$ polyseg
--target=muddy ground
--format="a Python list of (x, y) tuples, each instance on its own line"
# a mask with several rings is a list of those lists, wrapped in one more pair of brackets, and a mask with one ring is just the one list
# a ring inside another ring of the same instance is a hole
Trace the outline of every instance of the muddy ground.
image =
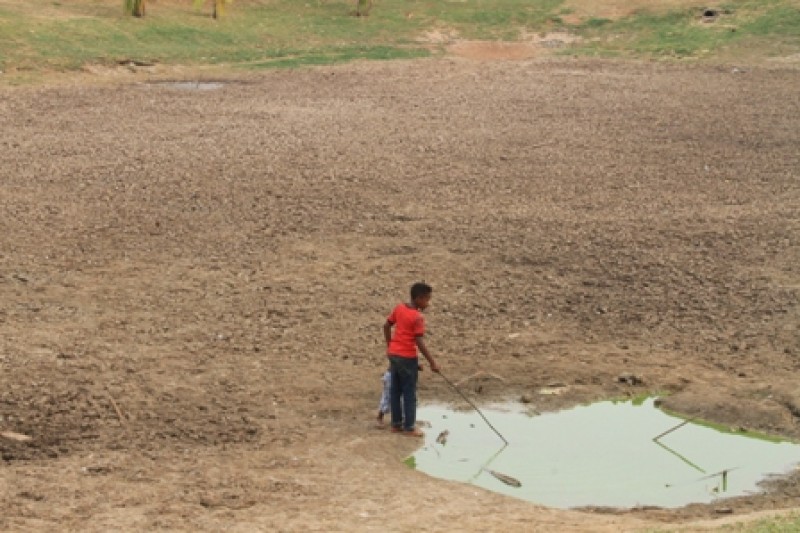
[[(721, 423), (800, 439), (800, 96), (800, 70), (539, 60), (488, 63), (443, 59), (272, 72), (240, 78), (219, 90), (190, 91), (137, 81), (99, 85), (90, 75), (73, 85), (2, 90), (0, 106), (0, 429), (31, 436), (30, 443), (0, 437), (0, 529), (368, 530), (634, 530), (668, 526), (699, 527), (729, 507), (737, 520), (751, 512), (792, 508), (800, 497), (800, 472), (771, 486), (768, 494), (676, 509), (555, 511), (408, 470), (400, 460), (415, 447), (412, 439), (372, 429), (384, 362), (381, 329), (385, 316), (414, 280), (424, 279), (435, 287), (427, 340), (446, 373), (478, 400), (521, 399), (547, 411), (597, 399), (653, 392), (670, 393), (667, 406)], [(456, 401), (443, 382), (425, 371), (420, 388), (421, 400)], [(618, 380), (626, 372), (642, 380), (634, 385)], [(539, 395), (543, 387), (559, 387), (560, 395)]]

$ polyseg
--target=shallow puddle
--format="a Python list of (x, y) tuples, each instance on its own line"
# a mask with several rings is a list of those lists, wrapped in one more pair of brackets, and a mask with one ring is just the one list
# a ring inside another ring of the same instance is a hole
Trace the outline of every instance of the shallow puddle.
[(418, 418), (430, 423), (423, 447), (407, 459), (407, 464), (436, 477), (470, 483), (492, 490), (545, 505), (564, 508), (587, 506), (632, 507), (642, 505), (678, 507), (691, 503), (708, 503), (717, 499), (760, 492), (758, 483), (770, 475), (786, 474), (800, 462), (800, 445), (781, 440), (723, 431), (695, 423), (682, 424), (685, 420), (667, 414), (655, 407), (653, 398), (642, 402), (602, 402), (555, 413), (535, 415), (516, 405), (482, 409), (488, 419), (509, 442), (507, 447), (474, 411), (456, 411), (443, 406), (423, 406), (418, 409)]

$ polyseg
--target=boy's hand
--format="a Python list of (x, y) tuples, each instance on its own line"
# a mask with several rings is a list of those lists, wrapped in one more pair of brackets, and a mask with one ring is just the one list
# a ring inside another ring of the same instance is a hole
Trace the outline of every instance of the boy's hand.
[(433, 363), (430, 363), (431, 369), (433, 372), (437, 372), (437, 374), (440, 370), (440, 366), (435, 362), (431, 362)]
[(418, 371), (420, 371), (420, 372), (424, 370), (424, 366), (422, 364), (418, 364)]

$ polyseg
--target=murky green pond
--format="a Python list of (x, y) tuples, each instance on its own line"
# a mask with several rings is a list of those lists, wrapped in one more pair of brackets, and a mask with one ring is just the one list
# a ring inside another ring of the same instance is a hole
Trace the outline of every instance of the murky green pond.
[[(519, 406), (481, 409), (489, 420), (510, 443), (507, 447), (474, 411), (456, 411), (443, 406), (422, 406), (417, 417), (430, 423), (423, 446), (407, 460), (407, 464), (436, 477), (470, 483), (512, 496), (555, 507), (605, 506), (630, 507), (641, 505), (677, 507), (696, 502), (708, 503), (717, 499), (760, 492), (759, 482), (771, 475), (787, 474), (800, 463), (800, 444), (725, 432), (694, 423), (685, 424), (655, 440), (657, 436), (681, 424), (683, 420), (665, 413), (654, 406), (653, 398), (642, 402), (602, 402), (555, 413), (532, 415)], [(518, 480), (521, 486), (513, 486), (513, 480)]]

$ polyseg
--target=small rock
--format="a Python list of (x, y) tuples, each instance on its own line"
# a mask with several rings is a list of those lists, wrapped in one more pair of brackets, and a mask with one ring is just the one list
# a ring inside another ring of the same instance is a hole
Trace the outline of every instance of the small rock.
[(722, 508), (717, 508), (713, 511), (717, 514), (733, 514), (733, 509), (729, 507), (726, 507)]
[(618, 382), (627, 384), (633, 386), (640, 385), (644, 383), (643, 378), (634, 374), (625, 372), (618, 377)]
[(526, 404), (532, 403), (533, 399), (531, 395), (527, 394), (523, 394), (520, 398), (520, 402)]
[(556, 395), (554, 396), (560, 395), (567, 391), (567, 387), (543, 387), (536, 392), (541, 395)]

